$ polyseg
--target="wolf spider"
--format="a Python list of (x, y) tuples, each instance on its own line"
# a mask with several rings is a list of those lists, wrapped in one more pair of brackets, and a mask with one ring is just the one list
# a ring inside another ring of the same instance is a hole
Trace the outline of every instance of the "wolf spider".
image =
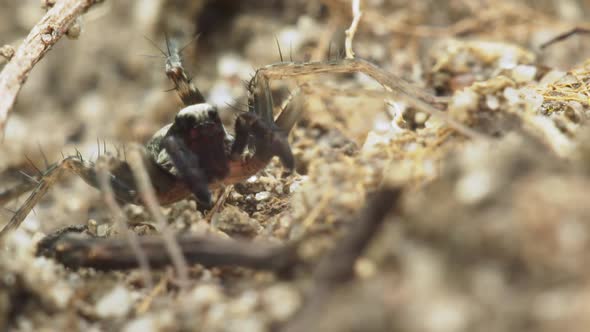
[[(295, 102), (288, 103), (275, 121), (273, 114), (273, 101), (268, 80), (256, 74), (248, 84), (248, 111), (237, 115), (233, 136), (228, 133), (222, 123), (216, 107), (208, 103), (198, 89), (189, 78), (183, 66), (178, 48), (174, 40), (166, 40), (168, 54), (164, 52), (165, 60), (165, 70), (185, 107), (176, 114), (174, 121), (158, 130), (145, 146), (143, 153), (144, 164), (160, 204), (168, 205), (193, 195), (201, 207), (210, 208), (212, 204), (210, 189), (237, 183), (250, 177), (266, 166), (272, 157), (277, 156), (288, 172), (294, 169), (294, 160), (287, 138), (300, 112)], [(78, 175), (89, 185), (100, 189), (98, 175), (94, 162), (85, 159), (78, 153), (50, 166), (38, 179), (31, 179), (35, 184), (35, 189), (1, 232), (0, 236), (19, 225), (65, 169)], [(121, 203), (143, 204), (128, 161), (118, 160), (109, 170), (110, 183), (116, 199)], [(8, 200), (32, 188), (25, 185), (0, 194), (0, 202)]]
[[(173, 122), (160, 129), (144, 147), (144, 163), (160, 204), (165, 205), (173, 203), (193, 195), (201, 206), (211, 207), (210, 189), (243, 181), (265, 167), (273, 156), (278, 156), (286, 170), (293, 170), (294, 160), (287, 138), (301, 112), (299, 103), (290, 101), (275, 120), (273, 114), (273, 100), (270, 88), (270, 80), (324, 73), (343, 73), (362, 72), (377, 81), (389, 92), (394, 93), (419, 110), (441, 118), (457, 132), (467, 137), (478, 139), (488, 138), (457, 121), (441, 111), (442, 102), (429, 93), (383, 70), (370, 62), (359, 58), (306, 62), (283, 61), (269, 65), (258, 69), (248, 84), (248, 111), (238, 115), (235, 124), (235, 135), (228, 134), (221, 122), (216, 107), (207, 103), (204, 97), (189, 78), (183, 67), (178, 47), (174, 42), (167, 40), (167, 54), (163, 52), (166, 59), (166, 74), (173, 83), (177, 92), (185, 107), (178, 112)], [(93, 162), (86, 160), (78, 153), (50, 166), (35, 182), (0, 193), (0, 204), (14, 198), (27, 191), (34, 190), (25, 202), (14, 214), (9, 222), (0, 232), (0, 237), (19, 226), (28, 214), (65, 169), (76, 174), (93, 187), (99, 188), (98, 175)], [(130, 165), (125, 161), (118, 161), (109, 171), (110, 182), (117, 200), (123, 203), (142, 204)]]

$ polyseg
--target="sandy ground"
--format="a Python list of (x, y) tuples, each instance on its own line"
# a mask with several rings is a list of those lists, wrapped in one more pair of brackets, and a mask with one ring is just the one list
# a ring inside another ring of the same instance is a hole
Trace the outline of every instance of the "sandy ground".
[[(386, 185), (404, 190), (398, 213), (390, 213), (366, 252), (355, 264), (355, 279), (336, 288), (321, 308), (315, 331), (582, 331), (590, 318), (590, 269), (584, 257), (590, 247), (590, 209), (585, 199), (590, 195), (590, 132), (585, 125), (590, 104), (590, 36), (581, 34), (541, 50), (541, 43), (582, 23), (590, 13), (588, 1), (430, 1), (364, 0), (362, 19), (353, 45), (357, 55), (443, 98), (447, 114), (490, 138), (479, 141), (456, 133), (446, 122), (416, 110), (361, 73), (329, 74), (272, 82), (273, 94), (279, 102), (300, 85), (305, 103), (302, 117), (289, 137), (296, 160), (296, 174), (283, 177), (281, 163), (274, 159), (263, 171), (232, 189), (218, 214), (203, 217), (192, 198), (161, 208), (171, 228), (179, 232), (279, 244), (301, 240), (310, 234), (318, 234), (301, 246), (307, 264), (288, 277), (243, 268), (190, 266), (190, 287), (180, 289), (173, 269), (153, 270), (156, 286), (147, 287), (139, 270), (102, 272), (91, 269), (68, 270), (52, 259), (34, 256), (36, 244), (44, 235), (66, 225), (89, 225), (96, 236), (119, 237), (99, 192), (74, 176), (66, 175), (53, 187), (19, 229), (2, 243), (0, 254), (0, 329), (12, 331), (86, 330), (91, 331), (281, 331), (305, 304), (313, 289), (313, 266), (336, 245), (366, 202), (366, 194)], [(36, 173), (26, 157), (43, 169), (43, 153), (52, 163), (78, 150), (85, 158), (96, 159), (103, 140), (111, 153), (133, 142), (145, 143), (159, 128), (170, 122), (182, 105), (164, 74), (164, 61), (146, 37), (164, 47), (164, 31), (182, 31), (186, 42), (201, 33), (184, 51), (185, 64), (210, 103), (217, 105), (230, 132), (237, 108), (243, 110), (247, 95), (244, 84), (259, 67), (279, 61), (278, 42), (285, 60), (304, 61), (342, 58), (344, 34), (352, 19), (349, 0), (251, 1), (106, 1), (84, 15), (79, 40), (63, 40), (35, 67), (18, 98), (0, 149), (0, 189), (9, 188), (24, 180), (19, 172)], [(44, 13), (38, 2), (10, 0), (0, 5), (0, 44), (17, 45)], [(141, 234), (154, 232), (154, 220), (143, 206), (123, 207), (132, 229)], [(5, 224), (27, 195), (0, 209), (0, 223)]]

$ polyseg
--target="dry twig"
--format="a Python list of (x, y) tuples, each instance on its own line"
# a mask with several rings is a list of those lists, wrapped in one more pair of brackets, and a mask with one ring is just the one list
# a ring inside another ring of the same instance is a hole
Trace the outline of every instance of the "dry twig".
[[(175, 241), (188, 263), (193, 264), (201, 264), (205, 266), (239, 266), (278, 272), (284, 272), (297, 265), (299, 259), (295, 245), (280, 246), (260, 243), (251, 243), (244, 241), (218, 238), (210, 236), (177, 236)], [(82, 267), (90, 267), (100, 270), (113, 270), (137, 268), (138, 264), (136, 257), (129, 248), (129, 243), (123, 239), (114, 239), (75, 237), (70, 235), (62, 237), (54, 243), (51, 256), (67, 267), (75, 268)], [(171, 265), (171, 257), (166, 251), (166, 245), (161, 236), (143, 236), (138, 239), (149, 260), (151, 268), (160, 268)]]
[(140, 268), (143, 274), (145, 283), (149, 289), (153, 287), (153, 279), (151, 273), (148, 259), (145, 253), (142, 249), (136, 234), (128, 229), (127, 219), (123, 211), (117, 203), (114, 194), (110, 179), (106, 157), (98, 159), (96, 166), (100, 188), (105, 203), (111, 212), (113, 218), (117, 226), (123, 234), (136, 257)]
[(153, 187), (149, 176), (145, 168), (144, 161), (143, 148), (139, 146), (135, 146), (129, 151), (128, 160), (129, 164), (133, 172), (141, 198), (155, 220), (158, 228), (162, 235), (164, 242), (166, 251), (169, 255), (178, 274), (179, 280), (183, 287), (188, 287), (188, 269), (184, 255), (173, 233), (169, 228), (162, 213)]
[(353, 19), (351, 24), (349, 28), (345, 32), (346, 35), (345, 44), (346, 59), (353, 59), (355, 55), (352, 49), (352, 43), (359, 23), (362, 15), (360, 8), (360, 0), (352, 0), (352, 7)]
[(314, 272), (314, 284), (305, 303), (300, 311), (286, 324), (282, 330), (288, 332), (311, 331), (317, 330), (317, 324), (325, 312), (325, 305), (340, 286), (354, 277), (354, 264), (367, 247), (385, 219), (386, 215), (392, 210), (396, 210), (401, 194), (401, 188), (381, 189), (371, 196), (366, 206), (354, 222), (344, 238), (340, 239), (334, 249), (322, 259)]
[(63, 0), (56, 3), (46, 14), (37, 25), (35, 25), (9, 62), (5, 66), (0, 74), (0, 137), (4, 137), (4, 130), (9, 114), (12, 109), (18, 94), (23, 84), (34, 66), (68, 30), (78, 17), (85, 12), (93, 5), (103, 0)]

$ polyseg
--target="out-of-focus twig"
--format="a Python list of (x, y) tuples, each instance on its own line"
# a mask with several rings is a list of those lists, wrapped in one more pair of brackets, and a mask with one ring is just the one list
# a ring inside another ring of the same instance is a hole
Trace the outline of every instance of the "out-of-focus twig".
[(359, 23), (362, 15), (360, 8), (360, 0), (352, 0), (352, 7), (353, 19), (351, 24), (349, 28), (345, 32), (346, 35), (345, 44), (346, 59), (353, 59), (355, 54), (352, 48), (352, 43)]
[[(298, 243), (281, 246), (267, 243), (253, 243), (240, 240), (224, 239), (208, 235), (198, 236), (178, 236), (174, 238), (186, 261), (192, 264), (201, 264), (205, 266), (238, 266), (256, 269), (273, 271), (287, 275), (290, 269), (301, 263), (297, 250)], [(51, 256), (69, 268), (91, 267), (102, 271), (138, 268), (138, 262), (127, 241), (119, 238), (96, 238), (78, 237), (69, 235), (63, 236), (52, 236), (51, 246), (47, 246)], [(149, 259), (149, 263), (152, 268), (159, 268), (168, 266), (172, 263), (163, 239), (159, 236), (143, 236), (138, 238), (140, 244)]]
[(0, 74), (0, 137), (4, 137), (4, 130), (9, 114), (12, 109), (18, 94), (23, 84), (34, 66), (68, 30), (80, 15), (85, 12), (93, 5), (103, 0), (63, 0), (56, 3), (36, 25), (32, 29), (29, 34), (14, 54), (9, 63), (7, 63)]
[(144, 157), (142, 153), (142, 147), (135, 145), (129, 152), (127, 160), (133, 172), (141, 198), (155, 220), (164, 240), (165, 248), (170, 257), (177, 272), (180, 283), (184, 287), (188, 287), (188, 269), (186, 260), (173, 232), (169, 228), (161, 211), (152, 185), (144, 164)]
[(402, 192), (400, 188), (386, 188), (376, 192), (369, 198), (366, 206), (351, 226), (346, 235), (339, 241), (332, 251), (324, 256), (314, 271), (314, 283), (308, 295), (305, 303), (300, 310), (280, 331), (285, 332), (293, 332), (314, 331), (318, 330), (318, 323), (327, 310), (326, 305), (334, 293), (345, 283), (354, 277), (354, 265), (356, 261), (362, 254), (380, 228), (390, 211), (399, 212), (399, 203)]
[(113, 218), (117, 226), (123, 234), (137, 259), (140, 268), (143, 274), (145, 282), (148, 288), (152, 288), (154, 283), (151, 273), (148, 259), (146, 254), (142, 249), (136, 234), (128, 229), (127, 219), (121, 207), (117, 204), (110, 180), (110, 175), (108, 172), (108, 157), (102, 157), (97, 160), (96, 167), (98, 175), (99, 184), (103, 197), (105, 203), (111, 212)]
[(554, 37), (540, 45), (540, 48), (543, 49), (555, 43), (559, 42), (568, 38), (576, 34), (590, 34), (590, 28), (579, 27), (575, 27), (575, 28), (560, 34)]

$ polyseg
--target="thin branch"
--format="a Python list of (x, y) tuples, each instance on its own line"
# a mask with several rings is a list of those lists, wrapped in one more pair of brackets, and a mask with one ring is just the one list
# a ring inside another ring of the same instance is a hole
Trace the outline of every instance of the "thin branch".
[(359, 23), (362, 15), (360, 8), (360, 0), (352, 0), (352, 7), (353, 19), (351, 24), (349, 28), (345, 32), (346, 36), (345, 43), (346, 59), (353, 59), (355, 55), (352, 47), (352, 43)]
[(399, 214), (399, 203), (402, 192), (400, 188), (386, 188), (378, 191), (368, 198), (368, 203), (353, 223), (344, 237), (338, 241), (335, 247), (323, 257), (314, 272), (313, 285), (306, 298), (303, 307), (282, 327), (281, 332), (301, 332), (318, 330), (318, 324), (329, 308), (325, 307), (339, 288), (354, 277), (354, 267), (355, 263), (380, 229), (388, 214), (392, 211)]
[(162, 213), (153, 187), (144, 164), (144, 157), (142, 153), (142, 147), (138, 146), (134, 146), (129, 152), (128, 162), (133, 172), (141, 198), (155, 220), (158, 228), (162, 235), (164, 242), (166, 251), (170, 257), (177, 272), (180, 282), (183, 287), (187, 287), (189, 277), (187, 263), (182, 251), (173, 233), (169, 228)]
[[(173, 239), (189, 264), (201, 264), (205, 266), (238, 266), (284, 273), (300, 263), (296, 244), (282, 246), (265, 243), (255, 243), (239, 240), (217, 238), (210, 235), (204, 236), (178, 236)], [(105, 271), (137, 268), (138, 264), (136, 257), (129, 248), (129, 243), (123, 239), (112, 238), (93, 238), (67, 235), (54, 242), (51, 255), (64, 266), (72, 268), (89, 267)], [(165, 241), (159, 236), (143, 236), (138, 239), (149, 260), (151, 268), (160, 268), (168, 266), (172, 263), (171, 258), (167, 251)]]
[(34, 66), (68, 30), (78, 17), (85, 12), (93, 5), (103, 0), (63, 0), (56, 3), (37, 24), (32, 29), (29, 34), (20, 46), (10, 61), (5, 66), (0, 74), (0, 137), (4, 137), (4, 130), (9, 114), (12, 109), (18, 94), (23, 84)]
[(554, 37), (540, 45), (540, 49), (544, 49), (551, 45), (569, 38), (570, 37), (576, 34), (586, 34), (590, 33), (590, 28), (579, 27), (575, 27), (575, 28), (560, 34)]
[(144, 276), (145, 283), (150, 290), (154, 285), (149, 263), (146, 253), (142, 249), (136, 234), (128, 229), (128, 225), (126, 217), (123, 211), (117, 203), (110, 180), (110, 176), (108, 172), (107, 160), (104, 160), (108, 157), (103, 157), (97, 161), (96, 166), (99, 182), (99, 186), (103, 195), (104, 202), (108, 207), (117, 226), (123, 234), (129, 244), (134, 255)]

